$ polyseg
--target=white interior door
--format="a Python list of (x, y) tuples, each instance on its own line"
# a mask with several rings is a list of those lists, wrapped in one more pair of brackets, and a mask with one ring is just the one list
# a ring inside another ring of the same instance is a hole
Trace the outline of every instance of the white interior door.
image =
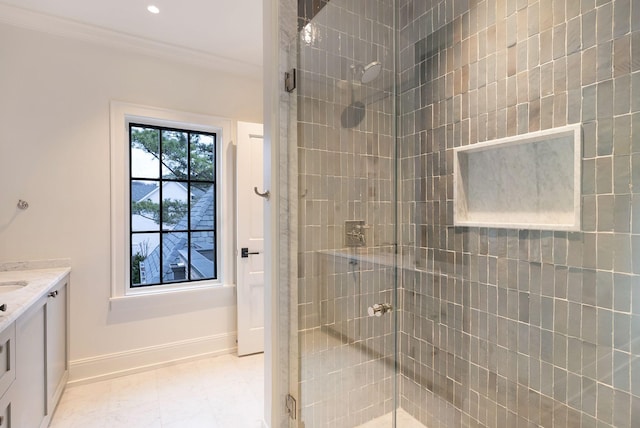
[(238, 355), (246, 355), (264, 351), (264, 256), (263, 209), (264, 199), (254, 192), (254, 187), (263, 192), (263, 124), (238, 122), (237, 141), (237, 277)]

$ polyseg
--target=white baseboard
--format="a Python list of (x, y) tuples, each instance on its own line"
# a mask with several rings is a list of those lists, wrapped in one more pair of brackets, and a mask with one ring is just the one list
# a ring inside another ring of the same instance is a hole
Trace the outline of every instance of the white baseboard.
[(68, 386), (79, 385), (109, 379), (182, 362), (213, 356), (227, 354), (236, 352), (236, 333), (234, 332), (154, 346), (70, 361), (69, 366), (69, 379)]

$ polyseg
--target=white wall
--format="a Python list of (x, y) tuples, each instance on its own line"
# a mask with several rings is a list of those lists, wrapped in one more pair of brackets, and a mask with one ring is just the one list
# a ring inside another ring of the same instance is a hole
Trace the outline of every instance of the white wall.
[[(80, 378), (130, 366), (157, 362), (170, 355), (178, 357), (190, 352), (234, 346), (236, 326), (235, 289), (231, 286), (195, 305), (178, 299), (174, 303), (111, 311), (109, 305), (110, 287), (109, 150), (109, 101), (114, 100), (262, 123), (262, 82), (74, 40), (0, 24), (0, 233), (0, 261), (70, 258), (72, 262), (71, 315), (71, 347), (72, 377)], [(21, 213), (15, 208), (18, 199), (28, 200), (31, 208)], [(183, 352), (163, 352), (182, 347)]]

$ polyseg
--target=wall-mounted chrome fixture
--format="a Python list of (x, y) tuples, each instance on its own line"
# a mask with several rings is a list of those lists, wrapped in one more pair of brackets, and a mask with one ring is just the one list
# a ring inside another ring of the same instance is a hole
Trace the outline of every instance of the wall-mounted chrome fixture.
[(379, 75), (382, 69), (382, 64), (378, 61), (374, 61), (362, 67), (362, 73), (360, 77), (360, 81), (364, 84), (370, 83), (374, 81)]
[(17, 208), (22, 209), (20, 210), (25, 210), (29, 208), (29, 206), (28, 202), (20, 199), (17, 204)]
[(374, 317), (379, 317), (387, 313), (392, 311), (392, 305), (389, 303), (377, 303), (372, 306), (368, 308), (368, 315), (371, 317), (376, 316)]
[(366, 239), (365, 230), (369, 228), (362, 219), (355, 221), (345, 221), (345, 243), (346, 247), (362, 247), (366, 246)]
[(351, 102), (343, 111), (341, 115), (341, 123), (344, 128), (352, 128), (360, 124), (365, 117), (366, 107), (365, 103), (360, 100), (355, 100), (353, 81), (358, 81), (362, 84), (367, 84), (371, 83), (378, 78), (382, 69), (382, 64), (378, 61), (374, 61), (366, 65), (356, 64), (350, 66), (352, 77), (349, 78), (349, 85), (351, 97)]

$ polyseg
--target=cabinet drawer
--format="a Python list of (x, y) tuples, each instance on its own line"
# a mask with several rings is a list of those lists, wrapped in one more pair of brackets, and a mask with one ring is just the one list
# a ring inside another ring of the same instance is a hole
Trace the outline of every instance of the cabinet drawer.
[(6, 392), (15, 379), (15, 323), (13, 323), (0, 334), (0, 396)]
[(9, 388), (9, 389), (0, 399), (0, 428), (10, 428), (15, 427), (12, 419), (13, 393), (13, 388)]

